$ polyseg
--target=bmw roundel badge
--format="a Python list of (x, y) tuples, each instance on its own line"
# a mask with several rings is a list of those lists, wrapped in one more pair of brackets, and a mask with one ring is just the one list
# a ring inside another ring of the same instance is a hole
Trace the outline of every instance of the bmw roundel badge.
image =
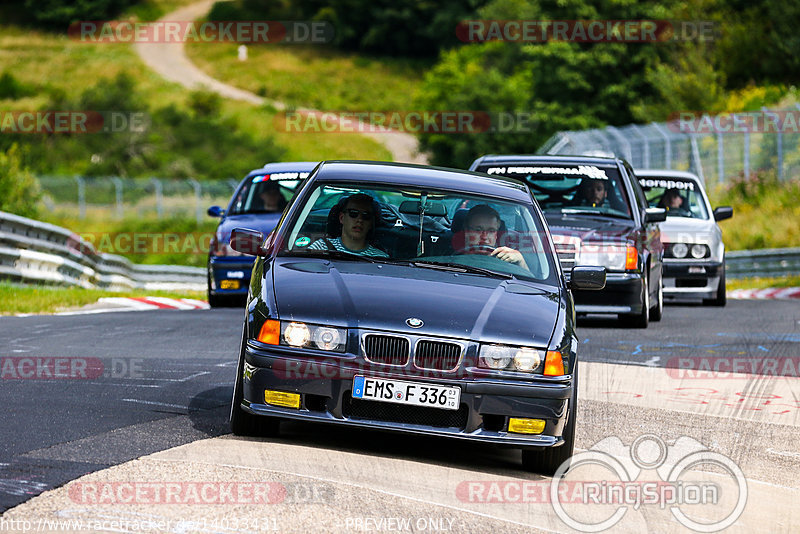
[(406, 323), (409, 327), (414, 328), (419, 328), (423, 326), (424, 324), (422, 320), (417, 318), (411, 317), (406, 320)]

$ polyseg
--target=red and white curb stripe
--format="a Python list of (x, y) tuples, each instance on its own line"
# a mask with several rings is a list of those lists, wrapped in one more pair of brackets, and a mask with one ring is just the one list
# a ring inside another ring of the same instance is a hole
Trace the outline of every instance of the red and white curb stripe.
[(184, 310), (199, 309), (208, 309), (209, 305), (207, 302), (194, 299), (176, 299), (164, 297), (103, 297), (98, 300), (98, 302), (126, 308), (131, 308), (137, 310), (172, 309)]
[(732, 299), (800, 299), (800, 287), (794, 287), (792, 288), (778, 288), (756, 289), (739, 289), (728, 292), (728, 297)]

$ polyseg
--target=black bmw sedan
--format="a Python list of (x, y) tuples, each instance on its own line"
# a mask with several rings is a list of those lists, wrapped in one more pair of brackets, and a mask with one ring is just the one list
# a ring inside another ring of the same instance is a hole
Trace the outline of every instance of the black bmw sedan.
[[(576, 422), (578, 341), (574, 329), (574, 305), (541, 212), (524, 182), (449, 169), (388, 163), (324, 161), (300, 187), (277, 228), (266, 237), (254, 230), (234, 229), (231, 248), (257, 256), (252, 273), (231, 410), (231, 423), (234, 434), (276, 434), (281, 419), (295, 419), (488, 442), (523, 449), (523, 463), (528, 469), (551, 474), (572, 456)], [(570, 276), (572, 289), (600, 289), (606, 281), (602, 267), (575, 267)]]
[(623, 325), (646, 329), (650, 320), (657, 321), (661, 319), (663, 307), (662, 261), (664, 252), (658, 223), (666, 220), (666, 209), (650, 206), (632, 168), (626, 161), (616, 158), (573, 156), (490, 155), (476, 159), (469, 169), (493, 175), (513, 177), (526, 182), (543, 211), (551, 231), (562, 266), (567, 275), (573, 265), (601, 265), (607, 268), (607, 283), (604, 290), (594, 292), (574, 291), (576, 310), (579, 314), (617, 314)]

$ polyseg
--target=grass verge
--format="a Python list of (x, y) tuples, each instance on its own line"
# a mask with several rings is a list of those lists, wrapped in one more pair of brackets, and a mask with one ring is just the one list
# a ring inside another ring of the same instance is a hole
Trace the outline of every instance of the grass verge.
[(764, 278), (760, 277), (736, 279), (726, 279), (726, 289), (729, 291), (740, 289), (758, 289), (777, 288), (800, 287), (800, 275), (794, 276)]
[(136, 290), (116, 292), (97, 289), (86, 289), (78, 287), (67, 287), (40, 285), (27, 285), (4, 281), (0, 281), (0, 314), (5, 315), (28, 313), (48, 314), (75, 309), (94, 303), (101, 297), (134, 297), (157, 296), (176, 298), (191, 298), (204, 300), (206, 296), (205, 292), (191, 291), (162, 291)]

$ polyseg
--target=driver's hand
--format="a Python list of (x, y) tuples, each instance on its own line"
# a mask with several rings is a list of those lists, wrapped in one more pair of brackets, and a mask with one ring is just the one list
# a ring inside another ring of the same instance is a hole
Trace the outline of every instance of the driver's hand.
[(490, 255), (507, 262), (519, 265), (524, 268), (527, 268), (525, 260), (520, 252), (511, 248), (503, 246), (495, 249)]

